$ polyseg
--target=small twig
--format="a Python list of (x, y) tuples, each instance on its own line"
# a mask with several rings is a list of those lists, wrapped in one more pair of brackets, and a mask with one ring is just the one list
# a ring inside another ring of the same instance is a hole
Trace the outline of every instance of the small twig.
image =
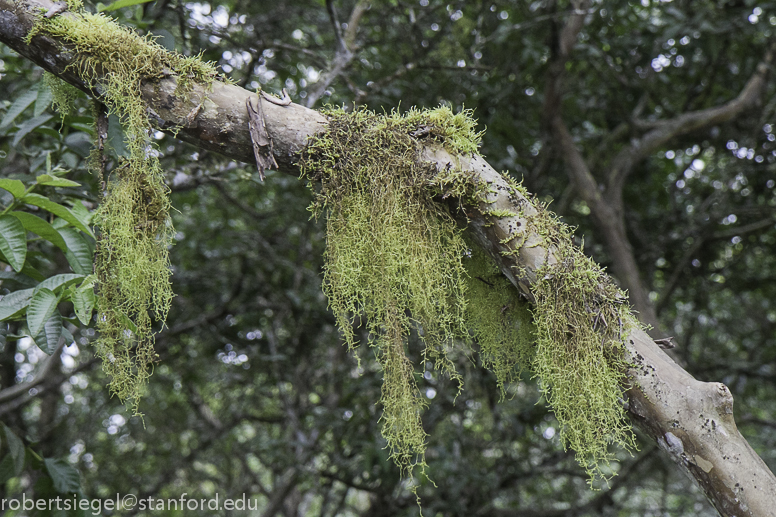
[(344, 39), (343, 40), (342, 28), (340, 23), (332, 0), (326, 0), (326, 6), (330, 21), (334, 29), (338, 47), (337, 52), (343, 52), (347, 49)]
[(281, 90), (281, 97), (279, 98), (273, 95), (268, 94), (262, 90), (260, 94), (262, 98), (273, 104), (281, 106), (286, 106), (291, 105), (292, 101), (285, 88)]
[(675, 348), (676, 344), (672, 342), (673, 338), (674, 337), (670, 336), (665, 338), (655, 339), (654, 342), (662, 349), (666, 350)]

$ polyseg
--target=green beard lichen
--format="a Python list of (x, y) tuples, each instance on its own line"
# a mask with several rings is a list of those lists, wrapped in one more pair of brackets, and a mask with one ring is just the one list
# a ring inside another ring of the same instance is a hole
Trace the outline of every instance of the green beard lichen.
[(43, 75), (43, 82), (49, 88), (52, 93), (52, 105), (60, 114), (64, 121), (64, 117), (71, 114), (74, 110), (74, 103), (80, 92), (77, 88), (63, 81), (53, 74), (46, 72)]
[(421, 413), (427, 402), (416, 385), (414, 368), (405, 351), (408, 333), (414, 328), (424, 344), (423, 364), (428, 361), (460, 383), (460, 379), (446, 353), (456, 338), (467, 337), (465, 318), (466, 273), (460, 260), (467, 248), (451, 216), (443, 206), (432, 201), (429, 184), (436, 170), (420, 161), (421, 147), (413, 133), (445, 146), (454, 152), (476, 152), (479, 135), (474, 132), (474, 121), (465, 113), (454, 115), (447, 107), (431, 111), (411, 111), (404, 116), (394, 113), (383, 117), (361, 109), (349, 115), (341, 110), (330, 111), (328, 133), (310, 141), (301, 164), (302, 172), (313, 182), (322, 182), (311, 207), (315, 215), (325, 212), (327, 221), (327, 241), (324, 289), (341, 331), (350, 347), (356, 346), (354, 319), (361, 314), (366, 314), (369, 340), (384, 371), (382, 429), (391, 457), (406, 475), (411, 475), (414, 466), (425, 466), (424, 455), (426, 436), (422, 426)]
[(564, 447), (573, 449), (579, 464), (586, 469), (591, 485), (596, 478), (607, 479), (614, 474), (601, 469), (613, 458), (608, 446), (615, 443), (627, 451), (636, 449), (635, 438), (626, 419), (622, 390), (628, 364), (625, 358), (624, 338), (638, 325), (630, 310), (625, 296), (591, 259), (587, 257), (568, 240), (556, 248), (557, 263), (545, 266), (537, 272), (540, 279), (531, 290), (535, 298), (534, 319), (537, 330), (536, 349), (532, 369), (540, 381), (542, 390), (560, 425), (559, 437)]
[[(309, 140), (300, 168), (312, 185), (320, 181), (311, 209), (315, 215), (327, 215), (327, 245), (323, 288), (347, 345), (356, 346), (355, 324), (365, 315), (369, 341), (384, 371), (382, 430), (391, 456), (406, 476), (418, 465), (423, 470), (426, 435), (422, 426), (422, 411), (428, 403), (416, 387), (417, 372), (407, 356), (408, 334), (414, 328), (426, 346), (422, 357), (462, 384), (445, 352), (456, 342), (474, 340), (479, 343), (483, 364), (494, 372), (501, 391), (524, 369), (538, 377), (545, 397), (557, 416), (562, 444), (575, 450), (577, 459), (592, 479), (612, 474), (601, 469), (612, 457), (607, 447), (614, 442), (628, 450), (634, 448), (634, 438), (626, 422), (621, 400), (625, 369), (623, 337), (636, 325), (624, 296), (592, 261), (571, 244), (572, 231), (514, 181), (515, 211), (482, 209), (491, 224), (499, 217), (525, 217), (530, 231), (542, 237), (541, 247), (552, 250), (559, 263), (541, 267), (531, 293), (536, 302), (533, 311), (480, 247), (466, 244), (446, 207), (433, 199), (455, 197), (468, 206), (482, 206), (491, 186), (478, 184), (475, 174), (454, 168), (441, 171), (421, 160), (423, 145), (441, 145), (454, 154), (475, 153), (480, 137), (467, 113), (453, 115), (447, 107), (429, 111), (412, 110), (403, 117), (395, 113), (380, 116), (365, 110), (330, 110), (328, 131)], [(516, 251), (525, 243), (514, 235), (503, 241)]]
[(480, 247), (471, 245), (471, 258), (463, 260), (467, 273), (467, 316), (466, 321), (479, 348), (483, 365), (494, 373), (503, 398), (506, 386), (516, 380), (516, 375), (523, 370), (531, 370), (534, 357), (535, 330), (528, 303), (520, 297), (518, 292)]
[[(608, 447), (614, 443), (629, 452), (636, 448), (635, 438), (627, 421), (623, 402), (623, 386), (629, 365), (625, 358), (624, 341), (629, 333), (640, 326), (631, 311), (625, 295), (593, 260), (572, 243), (573, 229), (565, 224), (542, 203), (529, 195), (521, 185), (510, 181), (510, 188), (524, 200), (519, 214), (502, 214), (496, 217), (515, 215), (525, 219), (528, 227), (523, 233), (523, 240), (530, 233), (541, 235), (541, 243), (535, 244), (552, 251), (553, 258), (535, 272), (536, 281), (530, 289), (535, 302), (532, 310), (536, 341), (530, 367), (559, 423), (559, 438), (565, 449), (573, 448), (578, 462), (587, 472), (591, 486), (596, 479), (608, 480), (614, 472), (602, 468), (614, 458)], [(517, 253), (526, 242), (510, 239), (514, 251), (505, 254)]]
[[(107, 191), (95, 216), (100, 231), (95, 258), (95, 271), (98, 281), (97, 325), (99, 337), (95, 345), (97, 355), (102, 358), (104, 370), (111, 376), (110, 390), (122, 400), (131, 402), (134, 412), (138, 412), (138, 401), (155, 360), (153, 320), (165, 321), (172, 297), (168, 251), (173, 231), (169, 214), (168, 189), (165, 185), (154, 145), (149, 136), (151, 126), (141, 94), (141, 82), (175, 75), (178, 80), (177, 93), (185, 96), (192, 82), (210, 84), (217, 75), (214, 66), (195, 57), (186, 57), (167, 51), (148, 37), (142, 37), (120, 26), (107, 16), (79, 11), (79, 0), (70, 0), (70, 12), (47, 19), (42, 16), (27, 38), (37, 33), (49, 34), (63, 41), (79, 57), (71, 68), (89, 88), (98, 93), (110, 112), (120, 118), (129, 156), (104, 179)], [(56, 104), (67, 107), (68, 99), (65, 95)], [(57, 86), (53, 92), (68, 92)]]

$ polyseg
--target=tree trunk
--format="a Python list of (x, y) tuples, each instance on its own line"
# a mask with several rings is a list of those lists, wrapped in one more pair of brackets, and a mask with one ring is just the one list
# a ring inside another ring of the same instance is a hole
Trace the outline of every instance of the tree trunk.
[[(634, 365), (628, 372), (628, 412), (633, 422), (651, 436), (673, 461), (692, 476), (719, 512), (726, 516), (776, 516), (776, 478), (737, 430), (733, 415), (733, 399), (727, 387), (720, 383), (700, 383), (667, 356), (644, 331), (631, 332), (626, 342), (629, 360)], [(472, 174), (473, 181), (487, 183), (493, 187), (488, 206), (470, 206), (473, 215), (468, 229), (476, 241), (491, 254), (505, 276), (530, 299), (531, 287), (542, 264), (556, 260), (551, 251), (541, 248), (542, 237), (531, 233), (529, 221), (533, 214), (527, 199), (514, 195), (505, 180), (481, 157), (452, 156), (440, 149), (427, 147), (424, 157), (442, 170), (459, 166)], [(155, 123), (162, 129), (180, 129), (176, 136), (199, 147), (218, 152), (237, 160), (253, 163), (254, 158), (245, 99), (255, 94), (236, 86), (215, 82), (211, 88), (197, 84), (186, 99), (175, 96), (176, 78), (144, 82), (142, 94)], [(47, 12), (54, 4), (49, 0), (0, 0), (0, 40), (40, 66), (93, 95), (69, 66), (79, 58), (73, 50), (47, 36), (36, 34), (28, 45), (24, 40), (40, 12)], [(263, 102), (267, 131), (274, 142), (275, 157), (282, 171), (297, 174), (295, 162), (308, 137), (326, 128), (327, 119), (315, 111), (293, 104), (285, 107)], [(495, 209), (514, 211), (515, 203), (520, 205), (524, 217), (490, 217), (482, 214)], [(525, 271), (525, 277), (517, 277), (513, 271)], [(515, 251), (512, 246), (519, 243), (523, 244)], [(66, 12), (58, 16), (75, 16)]]

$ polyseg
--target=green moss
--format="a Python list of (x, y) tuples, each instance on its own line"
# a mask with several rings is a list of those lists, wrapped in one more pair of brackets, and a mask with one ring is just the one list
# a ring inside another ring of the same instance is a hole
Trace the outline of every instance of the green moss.
[(487, 212), (487, 215), (494, 217), (500, 218), (509, 217), (514, 217), (518, 215), (517, 213), (510, 210), (500, 209), (492, 209)]
[(494, 372), (503, 397), (506, 384), (516, 381), (516, 375), (522, 370), (530, 371), (534, 357), (535, 329), (528, 303), (520, 297), (518, 291), (499, 271), (492, 259), (478, 246), (472, 245), (471, 259), (464, 260), (467, 273), (467, 324), (471, 328), (474, 339), (479, 344), (484, 366)]
[(53, 74), (45, 72), (43, 76), (43, 82), (52, 91), (52, 103), (55, 109), (60, 113), (63, 118), (73, 112), (74, 108), (74, 103), (80, 92), (77, 88), (63, 81)]
[(591, 484), (598, 478), (606, 479), (613, 474), (603, 469), (613, 457), (609, 446), (615, 444), (628, 451), (635, 449), (635, 438), (627, 421), (622, 401), (622, 387), (628, 365), (625, 359), (624, 339), (638, 324), (630, 310), (626, 296), (597, 265), (572, 243), (573, 230), (557, 218), (543, 203), (529, 197), (529, 201), (536, 213), (530, 216), (523, 213), (530, 230), (542, 236), (542, 246), (552, 251), (556, 261), (548, 263), (536, 272), (537, 280), (531, 289), (536, 302), (533, 308), (536, 342), (530, 368), (539, 379), (541, 388), (559, 423), (559, 436), (564, 448), (572, 448), (580, 465), (586, 469)]
[[(178, 77), (178, 94), (185, 95), (193, 82), (210, 84), (217, 74), (214, 65), (169, 52), (148, 37), (143, 37), (118, 25), (110, 17), (79, 11), (79, 0), (70, 0), (70, 7), (74, 14), (46, 19), (41, 17), (29, 37), (37, 33), (48, 33), (66, 43), (79, 57), (71, 67), (90, 89), (99, 93), (100, 99), (121, 121), (129, 157), (105, 179), (107, 192), (95, 217), (100, 233), (94, 268), (98, 279), (98, 338), (95, 351), (103, 360), (104, 369), (111, 377), (110, 390), (124, 401), (130, 401), (136, 413), (139, 399), (156, 356), (153, 350), (153, 318), (164, 322), (172, 297), (168, 252), (173, 229), (169, 215), (168, 191), (149, 133), (151, 126), (141, 94), (141, 82), (171, 75)], [(68, 106), (68, 91), (58, 86), (53, 91), (66, 92), (54, 101), (59, 108)]]
[[(447, 209), (433, 200), (441, 197), (459, 197), (461, 205), (480, 206), (492, 187), (478, 183), (473, 173), (453, 168), (440, 172), (421, 160), (423, 143), (433, 142), (446, 147), (450, 153), (475, 153), (480, 136), (468, 114), (453, 115), (447, 108), (429, 111), (411, 110), (406, 116), (382, 115), (363, 110), (348, 114), (341, 110), (329, 110), (329, 131), (310, 140), (300, 166), (312, 185), (321, 182), (311, 207), (315, 215), (327, 215), (327, 241), (324, 287), (339, 327), (350, 347), (356, 346), (355, 324), (366, 314), (368, 338), (384, 371), (382, 430), (392, 457), (406, 475), (411, 475), (415, 466), (425, 467), (424, 455), (426, 434), (422, 426), (422, 412), (427, 403), (417, 389), (415, 369), (407, 357), (407, 335), (415, 328), (426, 346), (422, 358), (461, 382), (445, 352), (455, 341), (475, 339), (479, 344), (484, 365), (493, 371), (502, 392), (521, 370), (531, 370), (540, 380), (541, 387), (559, 422), (561, 443), (576, 450), (577, 459), (593, 478), (607, 474), (601, 468), (610, 460), (609, 445), (616, 442), (629, 450), (634, 444), (620, 401), (620, 384), (624, 379), (623, 338), (635, 324), (624, 297), (599, 268), (571, 243), (572, 230), (527, 194), (521, 185), (510, 181), (515, 210), (484, 210), (491, 219), (518, 216), (527, 222), (527, 230), (542, 236), (541, 246), (552, 251), (560, 262), (543, 267), (532, 290), (536, 302), (533, 312), (482, 249), (466, 244)], [(502, 241), (516, 255), (527, 233), (510, 235)]]
[(466, 274), (461, 262), (466, 246), (453, 219), (444, 207), (432, 201), (430, 183), (436, 171), (419, 160), (421, 148), (415, 136), (444, 145), (453, 152), (471, 152), (477, 149), (478, 136), (474, 131), (474, 122), (464, 114), (453, 115), (448, 107), (430, 111), (412, 110), (404, 116), (394, 113), (383, 116), (361, 110), (348, 114), (341, 110), (329, 110), (329, 132), (310, 142), (300, 167), (309, 179), (322, 182), (312, 206), (314, 214), (326, 213), (327, 220), (327, 241), (324, 288), (339, 326), (349, 347), (356, 346), (354, 319), (361, 314), (366, 314), (369, 340), (384, 371), (382, 430), (392, 457), (406, 474), (411, 474), (414, 466), (424, 465), (425, 436), (420, 415), (426, 402), (416, 386), (414, 370), (406, 355), (407, 335), (415, 327), (425, 345), (423, 357), (454, 379), (461, 381), (445, 351), (457, 338), (466, 336), (465, 313)]
[(532, 290), (536, 300), (534, 315), (537, 328), (536, 354), (533, 369), (541, 381), (542, 389), (559, 422), (561, 443), (575, 451), (577, 460), (587, 471), (592, 481), (599, 476), (605, 479), (610, 475), (601, 468), (612, 458), (608, 445), (617, 444), (627, 450), (635, 449), (635, 440), (627, 421), (621, 399), (627, 364), (624, 358), (624, 339), (636, 324), (624, 296), (594, 262), (574, 248), (562, 247), (556, 252), (560, 262), (543, 268), (539, 273), (542, 279)]

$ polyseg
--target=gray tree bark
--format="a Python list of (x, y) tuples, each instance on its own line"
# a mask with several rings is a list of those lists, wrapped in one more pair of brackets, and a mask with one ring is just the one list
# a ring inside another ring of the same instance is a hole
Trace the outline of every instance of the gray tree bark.
[[(699, 382), (667, 356), (644, 331), (636, 330), (626, 340), (628, 359), (634, 366), (628, 370), (628, 413), (632, 421), (654, 439), (678, 466), (692, 477), (722, 516), (776, 516), (776, 478), (738, 431), (733, 416), (733, 399), (727, 387), (720, 383)], [(543, 249), (541, 236), (531, 233), (529, 221), (534, 214), (527, 199), (514, 195), (503, 177), (479, 156), (453, 156), (438, 148), (427, 147), (423, 157), (441, 170), (459, 166), (472, 174), (473, 181), (487, 183), (494, 187), (487, 203), (469, 207), (472, 217), (468, 229), (477, 242), (490, 253), (505, 276), (530, 299), (531, 288), (542, 265), (556, 260), (551, 250)], [(143, 84), (142, 95), (159, 129), (179, 129), (176, 136), (201, 148), (218, 152), (236, 160), (252, 163), (254, 158), (245, 99), (254, 94), (236, 86), (217, 82), (210, 88), (197, 84), (186, 100), (175, 95), (175, 76)], [(44, 35), (36, 35), (29, 45), (23, 40), (34, 24), (36, 13), (48, 11), (54, 4), (49, 0), (0, 0), (0, 41), (47, 70), (93, 95), (69, 66), (79, 57), (63, 43)], [(295, 104), (285, 107), (266, 102), (264, 108), (267, 130), (274, 143), (275, 157), (281, 171), (298, 174), (295, 163), (309, 136), (326, 129), (327, 120), (319, 113)], [(522, 217), (490, 217), (484, 214), (495, 209), (522, 212)], [(513, 271), (525, 270), (525, 276), (517, 277)], [(75, 16), (66, 12), (60, 16)]]

